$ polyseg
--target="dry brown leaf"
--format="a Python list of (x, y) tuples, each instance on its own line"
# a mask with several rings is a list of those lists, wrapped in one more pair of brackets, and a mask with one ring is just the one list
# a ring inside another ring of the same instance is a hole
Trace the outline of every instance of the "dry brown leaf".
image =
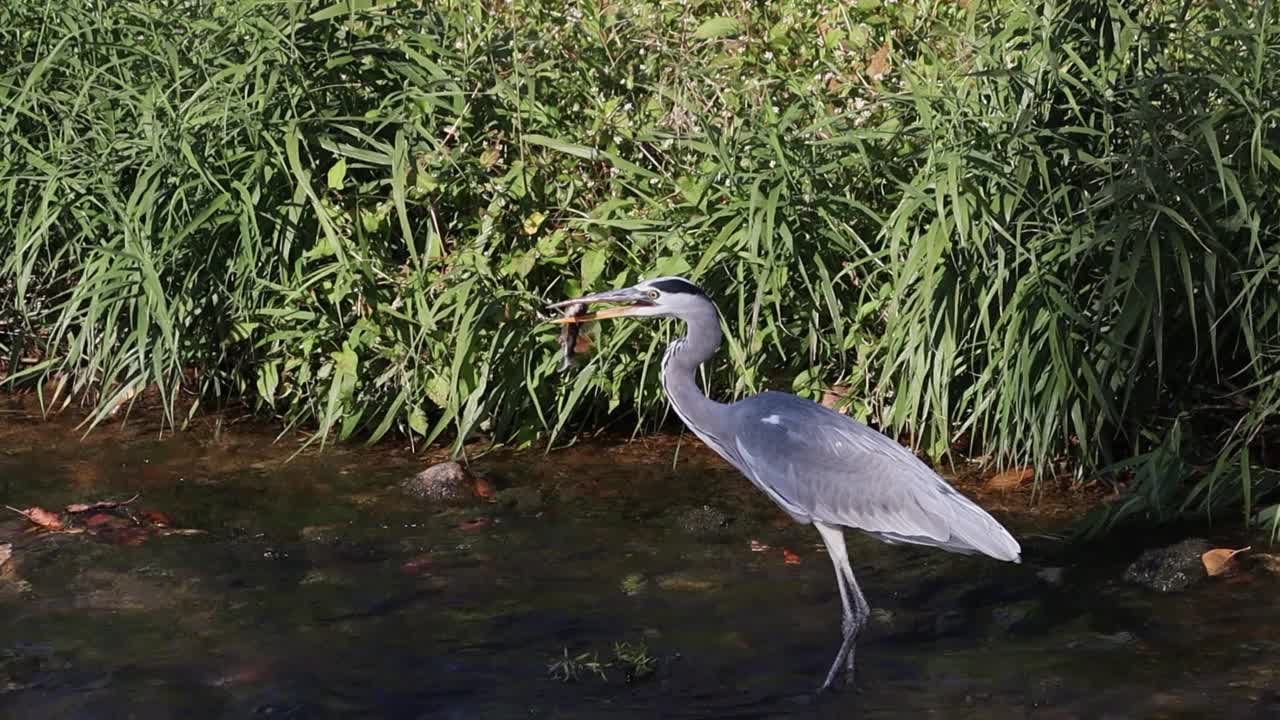
[(109, 509), (118, 507), (123, 505), (127, 505), (140, 497), (136, 494), (131, 499), (120, 501), (110, 500), (98, 501), (91, 503), (79, 503), (67, 505), (65, 508), (66, 512), (74, 514), (86, 512), (97, 509)]
[(4, 544), (0, 544), (0, 567), (3, 567), (9, 560), (12, 556), (12, 545), (6, 543)]
[(881, 80), (890, 69), (888, 60), (891, 49), (889, 43), (884, 43), (872, 56), (866, 67), (866, 73), (872, 80), (877, 81)]
[(474, 484), (474, 494), (480, 498), (491, 502), (495, 499), (496, 491), (492, 484), (487, 480), (483, 478), (476, 478)]
[(1224, 548), (1215, 548), (1204, 553), (1201, 558), (1207, 573), (1210, 577), (1216, 577), (1226, 575), (1234, 570), (1230, 563), (1237, 554), (1250, 550), (1251, 546), (1235, 550)]
[(138, 514), (157, 528), (167, 528), (171, 527), (175, 524), (172, 518), (162, 511), (154, 510), (145, 510)]
[(25, 510), (21, 510), (9, 506), (5, 506), (10, 510), (22, 515), (35, 525), (44, 529), (56, 531), (64, 529), (64, 525), (59, 515), (39, 507), (32, 507)]
[(848, 406), (845, 402), (850, 393), (850, 387), (842, 385), (835, 385), (825, 390), (822, 397), (821, 404), (829, 408), (834, 409), (843, 414), (848, 414)]
[(1025, 482), (1034, 478), (1034, 470), (1028, 466), (1022, 466), (1009, 469), (996, 475), (987, 481), (986, 486), (991, 489), (1000, 490), (1008, 490), (1016, 488)]

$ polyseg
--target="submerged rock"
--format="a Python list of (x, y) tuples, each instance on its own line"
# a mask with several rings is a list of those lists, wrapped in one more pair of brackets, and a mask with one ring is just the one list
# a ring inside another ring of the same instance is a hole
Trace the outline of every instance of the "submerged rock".
[(474, 497), (474, 484), (466, 470), (459, 462), (444, 462), (432, 466), (407, 479), (400, 484), (400, 488), (417, 499), (438, 502), (461, 502), (469, 500)]
[(709, 505), (679, 511), (675, 517), (675, 525), (681, 530), (691, 535), (704, 539), (722, 537), (726, 534), (732, 518), (723, 511)]
[(1039, 624), (1042, 608), (1039, 600), (1023, 600), (998, 607), (993, 610), (991, 618), (993, 624), (997, 630), (1003, 633), (1019, 633)]
[(543, 506), (542, 494), (538, 488), (530, 486), (515, 486), (496, 492), (494, 496), (494, 501), (502, 506), (511, 508), (518, 512), (525, 513), (535, 513), (541, 510)]
[(1144, 551), (1128, 568), (1123, 576), (1125, 580), (1162, 592), (1170, 592), (1184, 590), (1207, 577), (1200, 557), (1212, 548), (1211, 544), (1202, 538), (1189, 538), (1173, 545)]
[(1252, 556), (1253, 563), (1254, 567), (1264, 572), (1274, 575), (1280, 576), (1280, 555), (1259, 553)]

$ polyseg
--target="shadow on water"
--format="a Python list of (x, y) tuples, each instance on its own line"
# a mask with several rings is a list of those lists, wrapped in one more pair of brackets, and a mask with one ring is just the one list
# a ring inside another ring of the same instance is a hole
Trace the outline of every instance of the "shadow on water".
[(13, 544), (13, 556), (0, 576), (0, 716), (40, 718), (696, 718), (828, 717), (1093, 718), (1276, 717), (1280, 712), (1273, 661), (1280, 649), (1280, 614), (1274, 608), (1275, 580), (1202, 584), (1184, 593), (1162, 595), (1122, 583), (1123, 569), (1140, 548), (1127, 545), (1071, 550), (1035, 537), (1046, 532), (1044, 516), (1001, 514), (1028, 549), (1022, 567), (849, 537), (856, 572), (877, 612), (859, 651), (860, 687), (817, 698), (812, 694), (836, 648), (840, 612), (831, 567), (811, 529), (793, 526), (747, 483), (712, 458), (685, 445), (673, 470), (671, 442), (486, 456), (473, 466), (498, 486), (500, 502), (434, 508), (398, 492), (395, 484), (423, 464), (404, 453), (334, 449), (284, 462), (291, 452), (254, 433), (157, 439), (126, 430), (103, 430), (81, 441), (68, 425), (0, 425), (0, 501), (13, 506), (58, 508), (67, 503), (140, 494), (135, 507), (160, 509), (184, 527), (205, 529), (204, 535), (152, 538), (136, 546), (113, 545), (87, 535), (30, 534), (21, 517), (0, 519), (0, 542)]

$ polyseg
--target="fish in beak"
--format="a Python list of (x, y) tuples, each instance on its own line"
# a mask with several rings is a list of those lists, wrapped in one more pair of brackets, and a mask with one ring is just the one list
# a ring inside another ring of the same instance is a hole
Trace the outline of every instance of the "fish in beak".
[[(620, 290), (606, 291), (555, 303), (547, 306), (552, 309), (564, 308), (571, 311), (560, 317), (550, 321), (554, 324), (576, 324), (617, 317), (623, 317), (635, 313), (640, 308), (652, 305), (645, 291), (632, 287)], [(593, 312), (580, 312), (575, 306), (582, 306), (583, 310), (591, 304), (605, 304), (616, 305)]]

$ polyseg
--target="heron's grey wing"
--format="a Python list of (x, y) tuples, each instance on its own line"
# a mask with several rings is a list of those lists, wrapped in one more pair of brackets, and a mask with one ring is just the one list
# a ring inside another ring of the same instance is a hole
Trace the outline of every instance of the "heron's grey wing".
[(860, 529), (889, 541), (929, 545), (959, 552), (980, 552), (998, 559), (1019, 561), (1020, 545), (994, 518), (955, 490), (906, 448), (868, 427), (816, 403), (784, 393), (764, 393), (732, 405), (735, 448), (752, 479), (795, 516), (797, 508), (813, 520)]

